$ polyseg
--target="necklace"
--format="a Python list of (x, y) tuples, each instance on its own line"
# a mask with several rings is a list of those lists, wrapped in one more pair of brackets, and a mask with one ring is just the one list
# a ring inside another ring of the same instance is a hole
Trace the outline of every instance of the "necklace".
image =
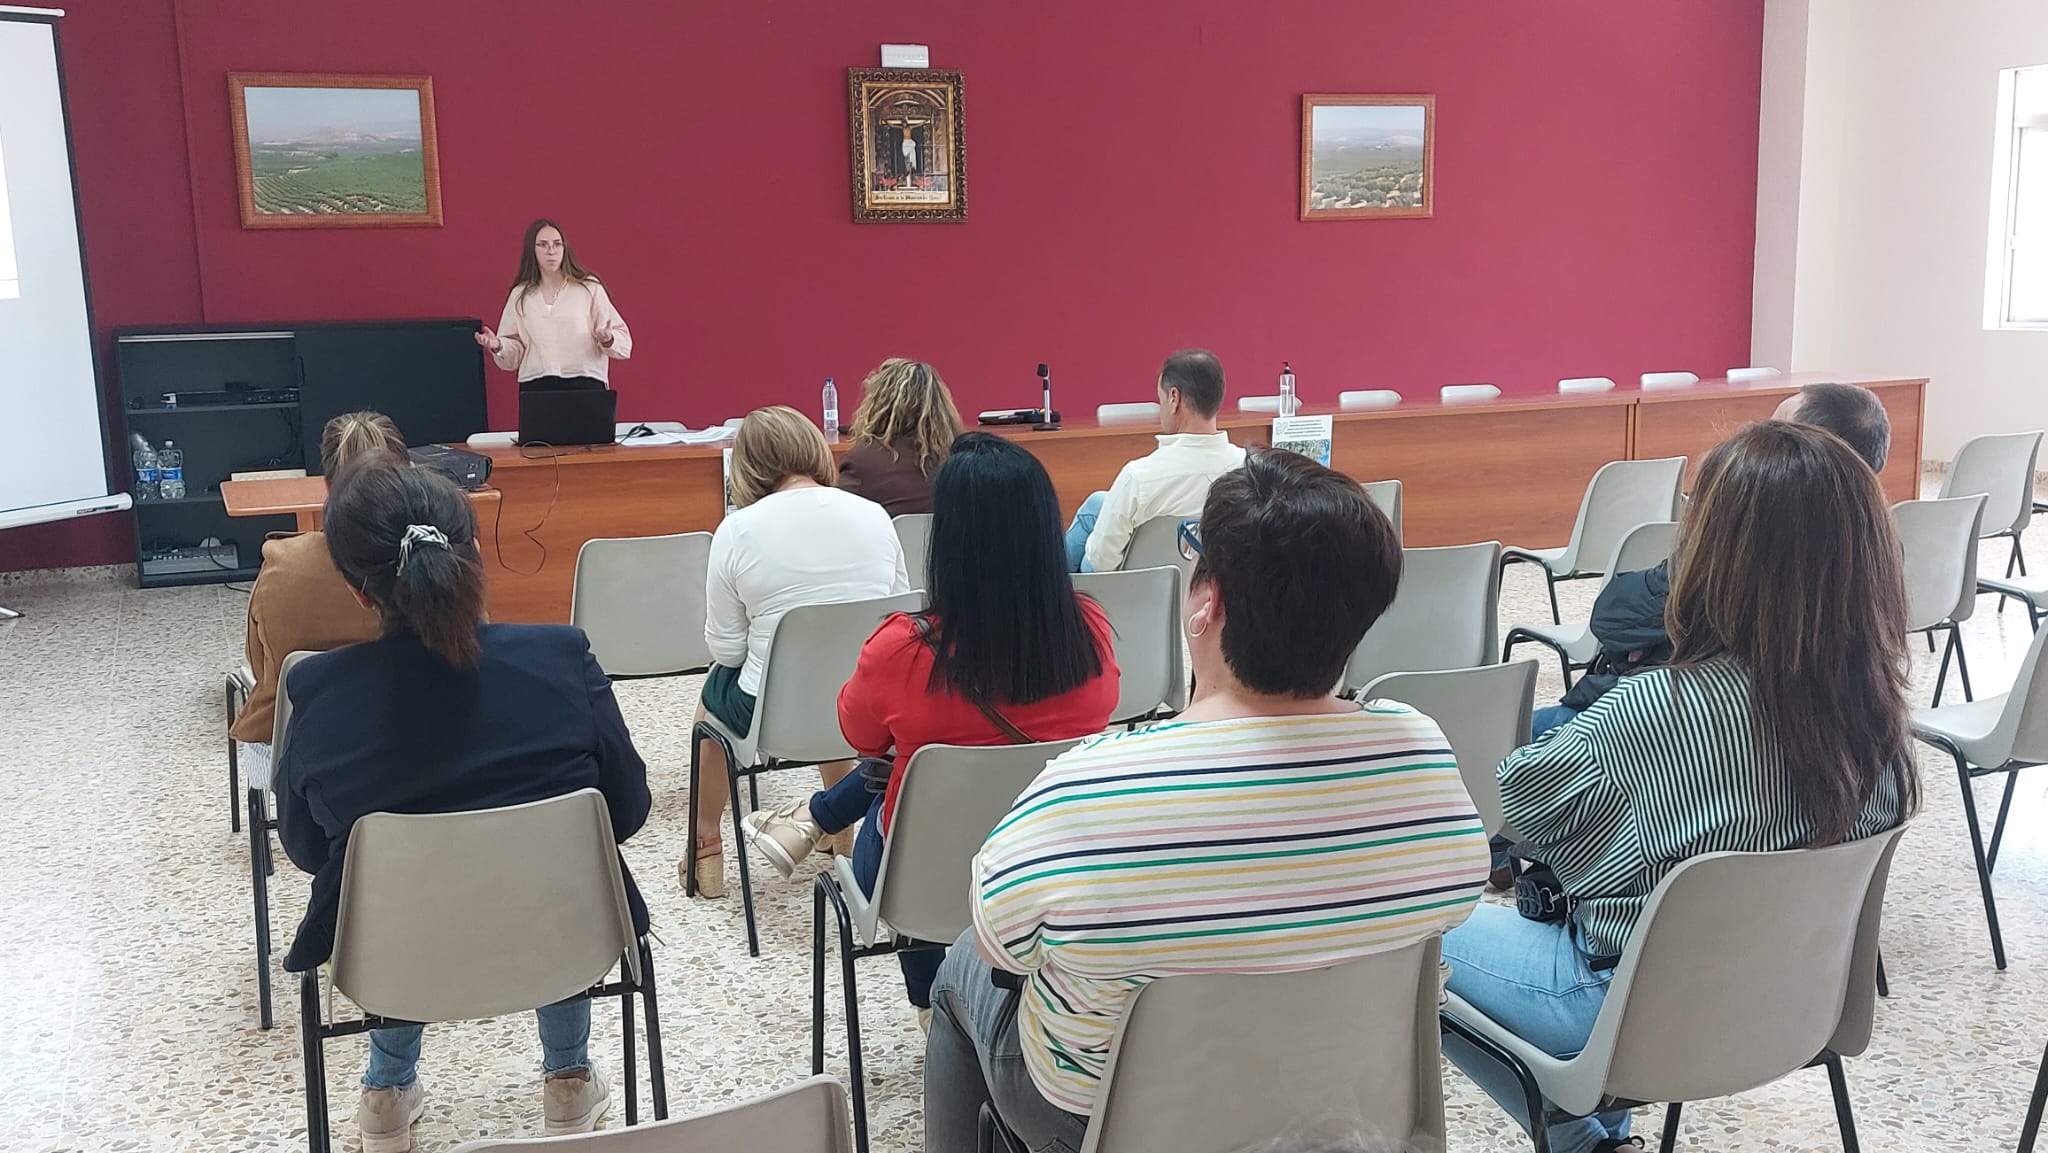
[(544, 308), (548, 314), (552, 314), (554, 308), (562, 293), (566, 291), (569, 282), (565, 281), (556, 291), (554, 298), (549, 298), (545, 284), (541, 285), (541, 293), (543, 300)]

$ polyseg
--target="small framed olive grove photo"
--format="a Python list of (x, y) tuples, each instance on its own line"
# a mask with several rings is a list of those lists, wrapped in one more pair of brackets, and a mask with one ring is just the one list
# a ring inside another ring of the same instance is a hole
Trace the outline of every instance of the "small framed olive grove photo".
[(242, 226), (246, 229), (432, 227), (443, 225), (432, 82), (430, 77), (279, 73), (229, 73), (230, 109)]
[(1360, 95), (1310, 94), (1303, 97), (1300, 172), (1300, 219), (1305, 220), (1430, 217), (1432, 213), (1435, 96), (1431, 95)]

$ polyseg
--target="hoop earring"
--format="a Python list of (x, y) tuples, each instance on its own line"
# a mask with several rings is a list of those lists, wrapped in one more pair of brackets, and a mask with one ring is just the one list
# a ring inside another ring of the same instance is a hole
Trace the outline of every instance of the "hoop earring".
[(1202, 636), (1206, 633), (1206, 621), (1203, 628), (1198, 630), (1193, 627), (1193, 622), (1196, 618), (1192, 614), (1184, 624), (1184, 630), (1189, 638), (1198, 638)]

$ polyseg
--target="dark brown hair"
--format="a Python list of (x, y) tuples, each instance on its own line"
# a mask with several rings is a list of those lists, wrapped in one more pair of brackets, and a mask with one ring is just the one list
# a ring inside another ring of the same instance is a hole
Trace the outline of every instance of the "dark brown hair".
[(407, 447), (399, 430), (387, 415), (373, 411), (364, 410), (340, 415), (330, 419), (324, 427), (320, 445), (321, 472), (332, 479), (347, 465), (378, 462), (402, 467), (409, 463)]
[(533, 249), (540, 231), (546, 228), (554, 228), (562, 238), (563, 250), (561, 270), (569, 280), (577, 282), (601, 282), (601, 278), (583, 267), (575, 256), (566, 236), (566, 231), (554, 221), (544, 218), (535, 220), (527, 227), (517, 275), (509, 288), (520, 293), (522, 300), (526, 293), (536, 289), (541, 283), (540, 265)]
[(1827, 382), (1807, 385), (1799, 392), (1800, 402), (1791, 418), (1798, 423), (1822, 428), (1840, 437), (1875, 471), (1881, 471), (1887, 459), (1891, 432), (1888, 414), (1879, 398), (1867, 388), (1850, 384)]
[(1217, 357), (1206, 349), (1191, 349), (1177, 352), (1168, 357), (1162, 366), (1159, 381), (1159, 391), (1178, 390), (1186, 404), (1200, 416), (1215, 417), (1220, 409), (1225, 395), (1224, 372)]
[(1901, 549), (1877, 476), (1847, 443), (1828, 431), (1798, 422), (1766, 421), (1749, 426), (1709, 452), (1701, 465), (1671, 561), (1666, 626), (1674, 648), (1674, 676), (1712, 658), (1733, 657), (1749, 676), (1752, 725), (1760, 758), (1774, 747), (1818, 847), (1843, 841), (1869, 802), (1886, 784), (1896, 791), (1903, 814), (1918, 804), (1907, 710), (1906, 598)]
[[(485, 581), (477, 546), (475, 517), (467, 496), (448, 479), (430, 469), (348, 468), (331, 489), (324, 511), (324, 530), (331, 558), (349, 584), (363, 593), (379, 609), (386, 634), (411, 631), (429, 649), (458, 668), (473, 668), (481, 657), (478, 630), (484, 615)], [(401, 544), (416, 526), (439, 532), (447, 543), (416, 539), (408, 550)]]
[(1194, 584), (1213, 583), (1226, 611), (1220, 640), (1225, 663), (1234, 677), (1252, 692), (1308, 699), (1331, 693), (1358, 642), (1393, 600), (1402, 570), (1402, 550), (1390, 522), (1353, 480), (1292, 451), (1254, 449), (1242, 467), (1218, 478), (1211, 486), (1200, 522), (1201, 553), (1192, 576)]

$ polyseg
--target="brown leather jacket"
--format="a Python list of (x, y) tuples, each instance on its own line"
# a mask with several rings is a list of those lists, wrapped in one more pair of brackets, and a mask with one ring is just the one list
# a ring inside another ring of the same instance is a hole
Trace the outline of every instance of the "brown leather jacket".
[(919, 467), (914, 442), (899, 438), (892, 446), (870, 443), (857, 444), (844, 454), (839, 464), (838, 487), (879, 503), (892, 516), (931, 513), (931, 475)]
[(249, 743), (271, 742), (279, 669), (285, 657), (295, 650), (324, 651), (377, 638), (382, 632), (379, 614), (360, 605), (333, 564), (322, 533), (318, 531), (269, 539), (263, 547), (263, 564), (250, 596), (245, 647), (247, 664), (256, 676), (256, 687), (231, 728), (232, 738)]

